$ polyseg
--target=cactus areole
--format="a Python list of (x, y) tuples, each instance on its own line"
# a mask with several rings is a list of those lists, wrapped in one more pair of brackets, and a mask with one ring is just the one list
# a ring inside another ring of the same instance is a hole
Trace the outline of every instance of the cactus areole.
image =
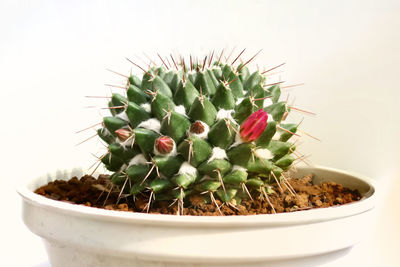
[(278, 83), (272, 84), (264, 74), (258, 71), (250, 72), (246, 65), (223, 62), (219, 59), (214, 61), (209, 57), (198, 63), (185, 64), (184, 58), (178, 60), (171, 57), (173, 64), (169, 65), (164, 60), (160, 65), (144, 70), (142, 78), (132, 75), (127, 79), (126, 94), (113, 94), (109, 104), (111, 115), (104, 117), (102, 127), (97, 130), (99, 136), (108, 146), (108, 152), (102, 158), (105, 167), (112, 172), (111, 181), (118, 186), (125, 195), (131, 195), (135, 198), (138, 194), (149, 197), (149, 204), (159, 201), (168, 201), (183, 204), (192, 198), (201, 199), (206, 203), (220, 201), (234, 206), (246, 198), (266, 197), (271, 192), (270, 185), (285, 177), (285, 172), (290, 169), (295, 158), (291, 154), (296, 150), (291, 138), (297, 132), (297, 124), (284, 122), (290, 110), (285, 101), (280, 100), (281, 91)]

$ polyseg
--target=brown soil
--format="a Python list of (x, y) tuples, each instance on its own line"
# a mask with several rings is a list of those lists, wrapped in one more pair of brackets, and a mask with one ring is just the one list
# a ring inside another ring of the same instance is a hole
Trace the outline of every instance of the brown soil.
[[(315, 208), (321, 208), (344, 204), (359, 200), (361, 197), (357, 190), (351, 190), (333, 182), (329, 182), (317, 185), (312, 185), (312, 176), (308, 175), (300, 179), (294, 178), (288, 181), (297, 194), (292, 194), (284, 184), (281, 185), (282, 190), (276, 185), (272, 188), (276, 193), (269, 194), (268, 199), (262, 199), (246, 200), (235, 207), (218, 202), (221, 211), (223, 215), (248, 215), (273, 213), (275, 209), (276, 213), (286, 212), (290, 212)], [(39, 188), (34, 192), (49, 198), (66, 202), (111, 210), (135, 212), (146, 212), (145, 208), (148, 201), (148, 196), (138, 197), (134, 203), (131, 197), (120, 196), (117, 190), (110, 191), (111, 183), (107, 175), (100, 175), (98, 179), (87, 175), (79, 179), (76, 176), (68, 181), (57, 180)], [(221, 215), (215, 204), (204, 204), (193, 196), (190, 200), (191, 205), (184, 208), (184, 214), (186, 215), (207, 216), (205, 215), (217, 216)], [(149, 213), (164, 214), (177, 214), (178, 210), (177, 205), (171, 205), (167, 202), (159, 202), (152, 205)], [(268, 200), (271, 202), (272, 206), (269, 204)]]

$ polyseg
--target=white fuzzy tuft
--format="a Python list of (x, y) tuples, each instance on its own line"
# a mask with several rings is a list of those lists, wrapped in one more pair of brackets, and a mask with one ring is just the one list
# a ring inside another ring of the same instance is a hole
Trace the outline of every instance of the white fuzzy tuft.
[(120, 169), (121, 172), (125, 171), (128, 166), (127, 164), (123, 164)]
[(263, 159), (268, 159), (268, 160), (273, 158), (274, 156), (270, 150), (263, 148), (259, 148), (255, 150), (255, 153), (260, 157)]
[(225, 119), (229, 119), (233, 121), (234, 121), (234, 120), (231, 115), (234, 110), (230, 110), (220, 109), (217, 114), (216, 117), (217, 120)]
[(159, 120), (155, 118), (151, 118), (147, 120), (142, 122), (137, 126), (140, 127), (160, 133), (161, 124)]
[[(244, 143), (240, 136), (240, 134), (236, 134), (235, 136), (235, 140), (234, 142), (230, 147), (230, 148), (235, 147), (243, 143)], [(239, 128), (237, 130), (239, 133), (240, 129), (240, 125)]]
[(129, 119), (125, 111), (121, 112), (114, 117), (117, 117), (125, 121), (129, 121)]
[[(102, 129), (101, 127), (101, 132), (106, 135), (111, 135), (110, 131), (106, 128), (104, 126)], [(119, 137), (115, 137), (114, 141), (119, 143), (121, 141), (117, 138)]]
[(103, 127), (104, 128), (101, 128), (102, 133), (110, 135), (111, 134), (109, 130), (107, 128)]
[(140, 105), (147, 113), (151, 113), (151, 105), (148, 103), (144, 103)]
[(193, 133), (189, 133), (193, 136), (198, 138), (205, 139), (208, 137), (209, 130), (210, 130), (209, 126), (205, 123), (201, 121), (198, 121), (203, 125), (204, 129), (203, 133), (199, 134)]
[(116, 142), (118, 143), (125, 148), (126, 147), (132, 146), (134, 143), (134, 139), (135, 141), (134, 137), (129, 137), (131, 138), (126, 139), (128, 140), (122, 141), (118, 138), (116, 138)]
[(281, 134), (280, 130), (277, 130), (272, 138), (272, 140), (279, 140), (281, 136)]
[(238, 98), (235, 104), (238, 105), (245, 99), (243, 98)]
[(225, 150), (218, 147), (214, 147), (212, 151), (212, 155), (211, 156), (208, 160), (208, 162), (210, 162), (216, 159), (227, 159), (227, 155)]
[(190, 163), (186, 161), (186, 162), (183, 163), (180, 168), (178, 174), (185, 174), (193, 176), (196, 176), (197, 174), (197, 169), (191, 165), (190, 164)]
[(185, 116), (187, 116), (186, 113), (185, 109), (183, 105), (177, 105), (179, 106), (175, 106), (174, 111)]
[(232, 173), (234, 171), (247, 171), (244, 167), (237, 165), (233, 165), (232, 169)]
[(135, 165), (143, 165), (147, 164), (147, 161), (143, 154), (139, 154), (137, 155), (131, 159), (128, 165), (128, 166)]
[(124, 172), (128, 166), (127, 164), (123, 164), (120, 168), (119, 170), (120, 172)]

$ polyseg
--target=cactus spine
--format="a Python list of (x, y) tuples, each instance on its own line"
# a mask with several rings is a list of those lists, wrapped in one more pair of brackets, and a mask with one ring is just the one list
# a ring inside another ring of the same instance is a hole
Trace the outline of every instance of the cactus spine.
[(134, 196), (141, 194), (149, 197), (149, 204), (153, 201), (178, 201), (181, 211), (184, 203), (192, 197), (202, 198), (204, 202), (213, 202), (217, 199), (230, 205), (237, 205), (245, 198), (267, 197), (271, 184), (277, 181), (292, 165), (295, 158), (291, 155), (296, 146), (288, 140), (297, 132), (297, 125), (283, 122), (290, 110), (285, 101), (280, 101), (281, 90), (279, 84), (268, 86), (264, 75), (258, 71), (250, 73), (248, 67), (242, 64), (238, 66), (210, 59), (207, 65), (206, 59), (201, 63), (186, 65), (183, 60), (173, 68), (163, 65), (146, 70), (141, 80), (132, 74), (127, 81), (126, 95), (114, 93), (109, 104), (111, 115), (104, 117), (102, 127), (97, 131), (100, 138), (108, 144), (108, 153), (102, 157), (102, 161), (107, 169), (112, 172), (111, 181), (120, 186), (123, 191)]

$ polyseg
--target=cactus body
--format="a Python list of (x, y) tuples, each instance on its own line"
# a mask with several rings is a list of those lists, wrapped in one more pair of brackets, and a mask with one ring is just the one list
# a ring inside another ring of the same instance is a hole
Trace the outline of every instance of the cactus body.
[(109, 152), (101, 159), (106, 168), (113, 172), (112, 181), (120, 185), (126, 177), (130, 179), (129, 187), (123, 190), (135, 196), (141, 193), (151, 192), (154, 200), (183, 200), (194, 193), (204, 197), (204, 202), (214, 198), (235, 205), (250, 194), (255, 198), (261, 195), (262, 189), (277, 178), (292, 166), (294, 158), (291, 154), (295, 148), (289, 140), (297, 130), (297, 125), (283, 122), (289, 110), (285, 102), (279, 101), (281, 93), (279, 85), (266, 86), (266, 78), (258, 71), (250, 73), (246, 66), (240, 65), (236, 67), (231, 65), (204, 61), (205, 65), (185, 66), (181, 63), (177, 65), (178, 70), (166, 70), (164, 66), (148, 69), (141, 80), (132, 74), (128, 80), (126, 96), (114, 94), (109, 104), (112, 114), (104, 118), (103, 128), (98, 129), (98, 136), (109, 145)]

